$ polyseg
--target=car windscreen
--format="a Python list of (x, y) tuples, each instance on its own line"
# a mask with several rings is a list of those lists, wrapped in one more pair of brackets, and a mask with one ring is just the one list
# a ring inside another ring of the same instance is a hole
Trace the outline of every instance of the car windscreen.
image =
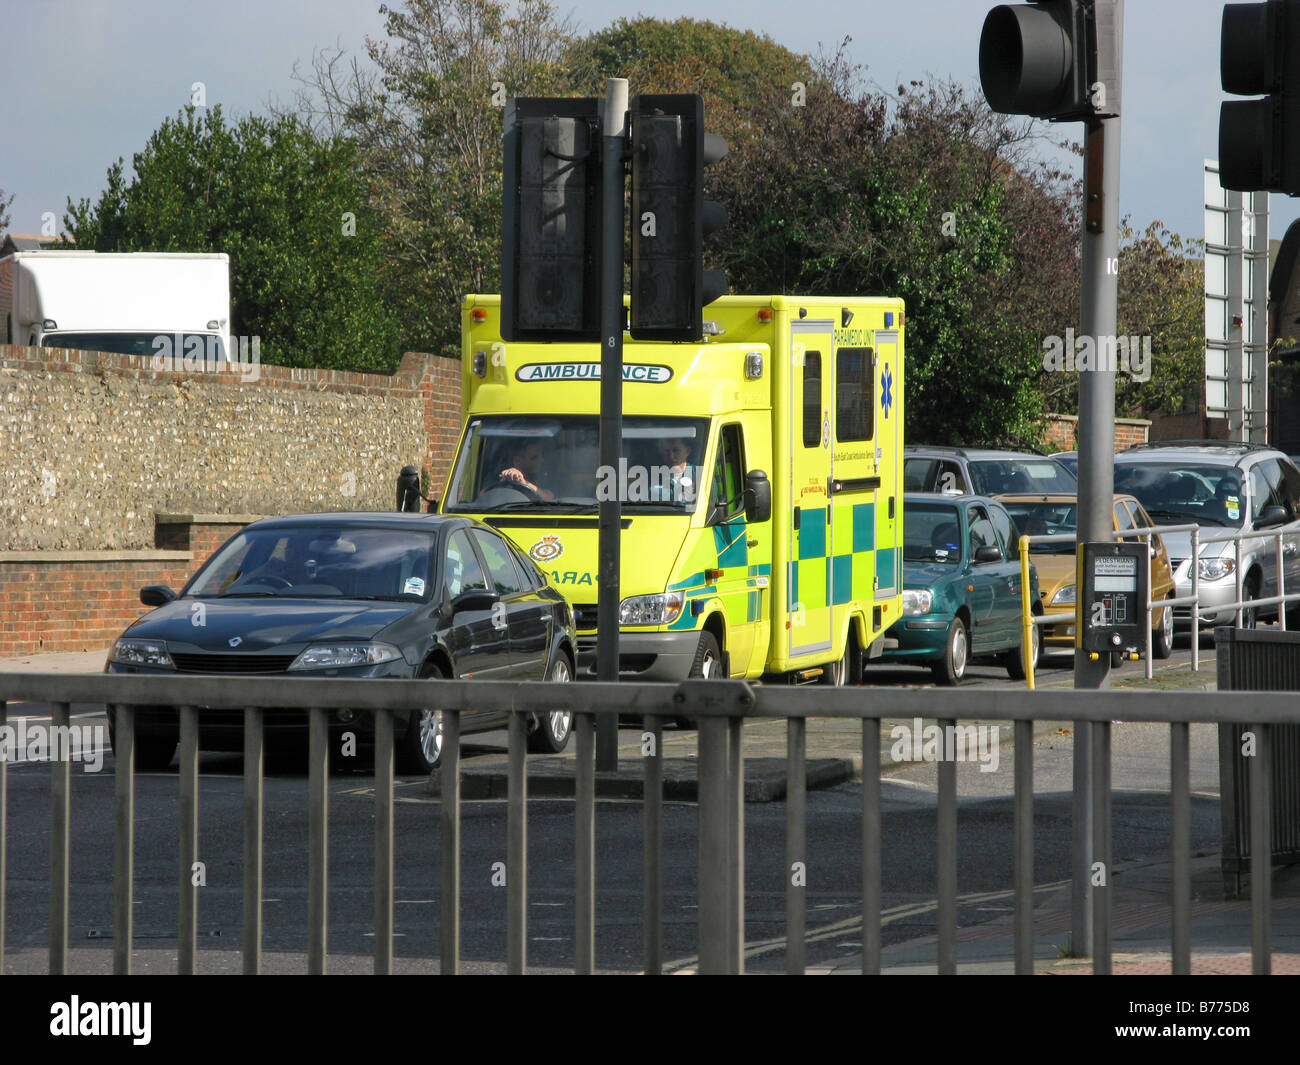
[(1114, 481), (1115, 492), (1135, 495), (1157, 525), (1191, 524), (1240, 527), (1245, 513), (1245, 497), (1239, 471), (1235, 467), (1218, 465), (1191, 465), (1124, 461), (1116, 464)]
[(622, 449), (618, 468), (603, 469), (599, 456), (599, 420), (597, 415), (514, 415), (471, 418), (447, 490), (444, 511), (474, 513), (516, 510), (559, 513), (594, 513), (600, 500), (620, 499), (627, 513), (691, 513), (708, 484), (702, 469), (708, 439), (709, 419), (662, 416), (623, 416)]
[(433, 553), (435, 538), (431, 533), (377, 528), (348, 528), (328, 525), (244, 530), (223, 547), (184, 590), (187, 596), (248, 597), (355, 598), (401, 601), (427, 601), (434, 586)]
[(41, 347), (117, 353), (148, 359), (166, 360), (163, 369), (173, 369), (175, 362), (186, 362), (200, 366), (225, 364), (226, 356), (222, 337), (213, 334), (100, 332), (62, 332), (43, 335)]
[[(1077, 504), (1073, 502), (1024, 502), (1003, 500), (1003, 504), (1013, 519), (1020, 534), (1029, 536), (1077, 534)], [(1036, 553), (1075, 553), (1075, 544), (1072, 540), (1058, 543), (1031, 543), (1030, 551)]]
[(973, 460), (968, 463), (974, 493), (982, 495), (1021, 494), (1073, 494), (1077, 492), (1077, 479), (1061, 465), (1049, 458)]
[(933, 504), (904, 502), (904, 561), (959, 563), (962, 557), (961, 514), (956, 507)]

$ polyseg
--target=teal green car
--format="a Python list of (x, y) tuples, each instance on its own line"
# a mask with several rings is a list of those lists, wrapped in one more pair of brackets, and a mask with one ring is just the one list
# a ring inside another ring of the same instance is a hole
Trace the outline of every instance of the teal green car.
[[(1021, 574), (1017, 545), (1018, 531), (1004, 506), (986, 497), (969, 495), (907, 494), (904, 504), (903, 616), (887, 631), (882, 661), (929, 666), (938, 684), (958, 685), (974, 658), (999, 657), (1012, 679), (1024, 679)], [(1037, 575), (1030, 566), (1030, 600), (1034, 613), (1041, 612)], [(1040, 647), (1038, 626), (1032, 630), (1032, 656), (1036, 663)]]

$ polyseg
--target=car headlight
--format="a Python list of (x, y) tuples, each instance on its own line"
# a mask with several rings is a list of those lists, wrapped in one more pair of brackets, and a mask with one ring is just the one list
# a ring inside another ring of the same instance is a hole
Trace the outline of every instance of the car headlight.
[(157, 668), (176, 669), (164, 641), (124, 638), (116, 640), (109, 657), (109, 661), (123, 664), (148, 666)]
[(619, 619), (620, 625), (632, 626), (643, 625), (669, 625), (681, 615), (685, 600), (685, 594), (681, 590), (658, 594), (630, 597), (620, 602)]
[(1053, 596), (1049, 605), (1074, 605), (1076, 601), (1076, 585), (1066, 585), (1057, 590)]
[(903, 616), (914, 616), (927, 614), (931, 612), (933, 597), (932, 591), (928, 589), (904, 589), (902, 596)]
[(1213, 581), (1221, 579), (1234, 573), (1235, 569), (1235, 560), (1226, 557), (1218, 558), (1203, 558), (1198, 560), (1198, 571), (1200, 579)]
[(394, 646), (382, 643), (337, 644), (314, 645), (300, 653), (288, 669), (294, 671), (353, 667), (380, 664), (402, 658), (401, 652)]

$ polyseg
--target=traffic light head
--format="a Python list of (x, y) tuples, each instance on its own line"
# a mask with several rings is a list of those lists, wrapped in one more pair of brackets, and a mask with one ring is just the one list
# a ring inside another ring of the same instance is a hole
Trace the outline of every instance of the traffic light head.
[(1271, 191), (1300, 196), (1300, 2), (1296, 0), (1270, 0), (1266, 3), (1230, 4), (1224, 6), (1221, 40), (1221, 78), (1224, 91), (1236, 95), (1263, 96), (1259, 99), (1223, 102), (1220, 113), (1219, 138), (1220, 179), (1224, 188), (1241, 191)]
[(521, 98), (509, 101), (505, 118), (502, 265), (502, 336), (506, 341), (561, 340), (595, 341), (599, 339), (599, 230), (600, 150), (595, 99)]
[(703, 132), (703, 99), (697, 95), (645, 95), (635, 98), (631, 110), (632, 152), (631, 236), (631, 335), (638, 340), (697, 340), (702, 334), (702, 307), (727, 291), (726, 278), (717, 272), (702, 270), (702, 237), (726, 223), (726, 209), (703, 199), (703, 167), (726, 154), (726, 143), (719, 137)]
[(980, 79), (987, 100), (994, 111), (1064, 121), (1113, 116), (1119, 114), (1119, 28), (1115, 23), (1115, 0), (1046, 0), (1033, 4), (1000, 5), (989, 11), (982, 30), (979, 54)]

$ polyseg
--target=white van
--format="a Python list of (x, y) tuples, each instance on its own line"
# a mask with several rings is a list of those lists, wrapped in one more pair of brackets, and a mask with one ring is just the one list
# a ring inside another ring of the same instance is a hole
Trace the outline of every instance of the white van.
[(41, 250), (13, 253), (0, 259), (0, 340), (10, 344), (114, 352), (150, 359), (162, 354), (225, 364), (230, 362), (230, 287), (228, 254), (110, 253)]

